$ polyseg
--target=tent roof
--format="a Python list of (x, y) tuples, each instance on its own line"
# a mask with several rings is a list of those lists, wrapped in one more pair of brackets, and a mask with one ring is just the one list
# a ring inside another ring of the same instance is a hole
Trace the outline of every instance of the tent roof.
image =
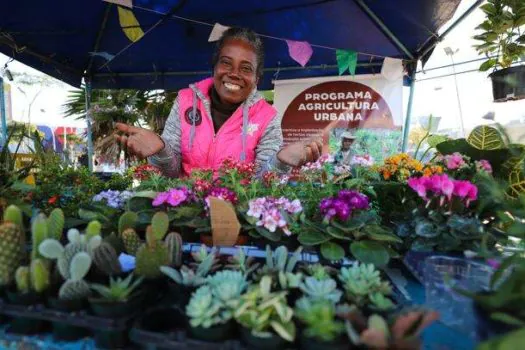
[[(289, 57), (286, 41), (264, 38), (266, 58), (264, 79), (259, 84), (260, 89), (270, 89), (274, 78), (285, 79), (317, 76), (338, 75), (334, 48), (351, 49), (376, 56), (359, 55), (359, 72), (380, 72), (383, 56), (412, 60), (421, 56), (422, 50), (438, 37), (437, 30), (453, 16), (460, 0), (287, 0), (271, 1), (249, 0), (238, 1), (172, 0), (134, 0), (134, 13), (146, 35), (142, 39), (125, 49), (130, 43), (119, 24), (117, 6), (98, 0), (62, 0), (25, 2), (5, 0), (2, 8), (7, 11), (0, 18), (0, 52), (45, 73), (78, 87), (84, 75), (90, 76), (93, 88), (178, 89), (211, 74), (211, 58), (214, 45), (207, 40), (212, 27), (208, 25), (217, 22), (229, 26), (245, 26), (267, 36), (303, 41), (328, 48), (314, 47), (313, 56), (304, 69)], [(104, 68), (105, 59), (97, 56), (91, 57), (90, 52), (106, 52), (114, 55), (125, 50)], [(162, 15), (170, 12), (185, 19)]]

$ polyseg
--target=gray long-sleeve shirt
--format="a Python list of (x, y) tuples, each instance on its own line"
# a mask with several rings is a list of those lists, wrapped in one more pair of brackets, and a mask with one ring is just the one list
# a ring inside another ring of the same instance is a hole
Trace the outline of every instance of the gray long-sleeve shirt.
[[(178, 96), (174, 103), (161, 136), (165, 144), (165, 148), (160, 152), (153, 156), (149, 157), (149, 162), (154, 165), (160, 168), (164, 175), (170, 177), (178, 177), (181, 173), (182, 154), (181, 153), (181, 124)], [(291, 168), (280, 162), (276, 156), (281, 147), (283, 139), (281, 125), (282, 116), (276, 116), (267, 127), (256, 148), (256, 161), (257, 176), (260, 177), (264, 172), (272, 170), (282, 173), (288, 172)], [(189, 85), (197, 96), (203, 103), (208, 116), (211, 118), (210, 100), (199, 91), (194, 85)], [(245, 102), (249, 108), (263, 98), (255, 89)]]

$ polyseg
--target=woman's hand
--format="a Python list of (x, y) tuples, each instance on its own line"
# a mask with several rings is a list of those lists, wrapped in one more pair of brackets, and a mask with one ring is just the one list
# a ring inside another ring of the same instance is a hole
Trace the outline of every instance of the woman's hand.
[(303, 165), (309, 162), (314, 162), (320, 157), (322, 153), (323, 143), (319, 140), (308, 142), (299, 142), (288, 145), (277, 153), (277, 157), (281, 162), (293, 167), (298, 167)]
[(150, 130), (136, 127), (121, 123), (116, 123), (116, 129), (124, 135), (114, 135), (123, 147), (132, 155), (142, 159), (156, 154), (164, 149), (165, 145), (160, 136)]

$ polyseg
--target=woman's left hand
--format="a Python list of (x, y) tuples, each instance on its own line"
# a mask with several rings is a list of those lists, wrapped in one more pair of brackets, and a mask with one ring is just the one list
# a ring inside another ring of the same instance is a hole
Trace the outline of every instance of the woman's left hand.
[(308, 142), (298, 142), (287, 146), (278, 152), (277, 157), (279, 161), (290, 166), (294, 167), (298, 167), (303, 165), (309, 162), (313, 162), (317, 160), (322, 154), (323, 143), (319, 140)]

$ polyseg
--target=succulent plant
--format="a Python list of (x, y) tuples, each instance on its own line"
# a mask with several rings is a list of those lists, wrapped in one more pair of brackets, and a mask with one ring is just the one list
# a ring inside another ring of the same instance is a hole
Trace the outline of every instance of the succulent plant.
[(95, 265), (100, 271), (109, 276), (116, 275), (122, 273), (121, 265), (117, 254), (114, 248), (108, 243), (102, 242), (97, 248), (93, 250), (93, 261)]
[(299, 288), (305, 276), (301, 273), (279, 272), (278, 277), (280, 288), (283, 290)]
[(38, 293), (44, 292), (48, 287), (50, 282), (50, 274), (46, 264), (42, 259), (36, 259), (32, 261), (30, 266), (22, 266), (18, 267), (15, 273), (15, 279), (17, 290), (21, 293), (28, 293), (31, 291)]
[(135, 212), (127, 211), (120, 216), (118, 224), (118, 231), (119, 235), (123, 235), (121, 234), (126, 230), (131, 228), (134, 229), (138, 220), (138, 216)]
[(395, 304), (388, 298), (381, 293), (377, 292), (369, 295), (369, 297), (371, 304), (370, 308), (376, 309), (380, 311), (386, 311), (391, 310), (395, 308)]
[[(126, 249), (122, 238), (114, 233), (110, 233), (112, 234), (106, 236), (103, 240), (103, 242), (109, 243), (115, 250), (118, 256), (119, 255), (127, 250)], [(140, 238), (139, 240), (139, 247), (140, 245)]]
[(47, 220), (48, 228), (48, 238), (53, 238), (57, 240), (61, 240), (65, 224), (65, 217), (63, 211), (59, 208), (54, 208), (51, 212)]
[(318, 263), (314, 264), (308, 264), (302, 267), (302, 269), (306, 275), (314, 277), (318, 280), (328, 279), (335, 275), (337, 270), (328, 266), (322, 265)]
[(177, 267), (180, 267), (182, 264), (183, 244), (182, 237), (179, 233), (171, 232), (166, 237), (164, 241), (165, 244), (168, 249), (168, 253), (170, 258), (170, 265)]
[(4, 220), (0, 227), (0, 285), (9, 285), (12, 281), (14, 277), (16, 269), (21, 265), (26, 256), (25, 247), (25, 235), (23, 231), (22, 220), (22, 213), (17, 207), (12, 205), (4, 210)]
[(134, 229), (132, 228), (128, 228), (121, 233), (121, 238), (125, 248), (126, 253), (134, 256), (141, 245), (142, 243), (138, 235)]
[(160, 241), (161, 240), (165, 237), (168, 231), (170, 222), (167, 213), (163, 212), (157, 212), (153, 217), (151, 223), (151, 228), (154, 234), (156, 239)]
[(239, 247), (237, 255), (228, 257), (228, 263), (225, 268), (233, 270), (238, 270), (242, 272), (247, 276), (251, 275), (254, 271), (260, 267), (260, 264), (255, 261), (254, 257), (247, 257), (243, 248)]
[(137, 275), (150, 279), (159, 278), (162, 274), (159, 267), (168, 265), (170, 260), (168, 253), (168, 249), (160, 240), (159, 241), (150, 226), (146, 232), (146, 243), (139, 248), (136, 254), (136, 267), (135, 271)]
[(213, 258), (212, 262), (211, 271), (215, 271), (220, 268), (220, 264), (216, 248), (214, 247), (208, 252), (207, 246), (203, 244), (202, 244), (199, 249), (199, 250), (191, 252), (191, 255), (194, 261), (194, 262), (190, 263), (191, 267), (195, 268), (210, 256), (214, 257)]
[(21, 266), (16, 269), (15, 276), (15, 281), (18, 292), (23, 293), (28, 293), (30, 290), (30, 280), (29, 267), (27, 266)]
[(267, 244), (266, 249), (266, 261), (264, 266), (255, 272), (254, 276), (254, 280), (259, 281), (263, 276), (267, 275), (271, 276), (274, 283), (277, 283), (278, 277), (279, 272), (293, 272), (300, 258), (300, 255), (302, 251), (302, 247), (299, 247), (290, 257), (288, 250), (285, 246), (281, 246), (277, 248), (273, 253), (271, 249)]
[(296, 303), (295, 312), (298, 319), (305, 325), (304, 334), (306, 337), (313, 338), (319, 341), (330, 342), (335, 340), (342, 335), (345, 329), (343, 322), (336, 319), (336, 308), (334, 303), (326, 300), (314, 300), (307, 298), (302, 298)]
[(110, 278), (109, 286), (106, 286), (98, 284), (92, 284), (91, 288), (100, 294), (100, 295), (104, 300), (112, 302), (126, 302), (133, 294), (140, 285), (143, 279), (142, 277), (138, 278), (133, 281), (133, 275), (131, 274), (124, 279), (120, 278), (114, 279)]
[(392, 289), (390, 283), (386, 281), (382, 281), (379, 271), (371, 264), (360, 264), (358, 263), (349, 268), (343, 268), (340, 270), (339, 279), (343, 283), (345, 291), (345, 297), (351, 302), (361, 307), (370, 303), (370, 295), (377, 293), (387, 296), (392, 293)]
[(49, 226), (47, 218), (44, 214), (40, 214), (34, 218), (31, 229), (32, 239), (33, 248), (31, 254), (31, 259), (37, 259), (42, 257), (37, 248), (45, 239), (50, 238), (49, 231)]
[(215, 257), (214, 255), (208, 255), (197, 267), (196, 271), (191, 269), (186, 266), (182, 266), (180, 270), (177, 270), (173, 268), (168, 266), (163, 266), (159, 268), (161, 272), (166, 275), (179, 285), (190, 287), (197, 287), (203, 285), (206, 281), (206, 277), (209, 273), (213, 264)]
[(225, 323), (230, 319), (223, 316), (221, 303), (213, 296), (211, 288), (206, 285), (202, 286), (193, 293), (189, 302), (186, 308), (186, 313), (190, 320), (190, 325), (193, 327), (198, 327), (209, 328), (216, 325)]
[(257, 337), (269, 337), (274, 332), (287, 341), (294, 342), (296, 331), (295, 325), (292, 319), (294, 313), (287, 303), (286, 296), (287, 292), (271, 292), (272, 280), (271, 276), (263, 276), (260, 281), (259, 284), (241, 296), (239, 305), (234, 314), (236, 321), (246, 328), (250, 329), (252, 334)]
[(234, 310), (238, 305), (241, 294), (244, 292), (248, 285), (245, 275), (239, 271), (233, 271), (223, 270), (225, 271), (220, 271), (207, 278), (207, 283), (210, 287), (215, 298), (217, 298), (225, 310), (222, 312), (227, 314), (224, 317), (232, 318)]
[(69, 265), (69, 271), (68, 275), (70, 278), (66, 280), (59, 290), (59, 298), (63, 300), (75, 300), (87, 298), (90, 294), (90, 289), (88, 283), (83, 278), (88, 274), (92, 261), (91, 256), (86, 252), (82, 251), (75, 254)]
[(87, 241), (88, 240), (93, 237), (97, 236), (101, 236), (102, 226), (100, 222), (96, 220), (92, 220), (94, 221), (89, 222), (85, 231)]
[(330, 301), (335, 304), (339, 302), (343, 293), (337, 289), (337, 285), (335, 280), (331, 279), (318, 280), (313, 277), (307, 277), (304, 281), (300, 286), (300, 288), (304, 294), (306, 298), (314, 300), (326, 300)]

